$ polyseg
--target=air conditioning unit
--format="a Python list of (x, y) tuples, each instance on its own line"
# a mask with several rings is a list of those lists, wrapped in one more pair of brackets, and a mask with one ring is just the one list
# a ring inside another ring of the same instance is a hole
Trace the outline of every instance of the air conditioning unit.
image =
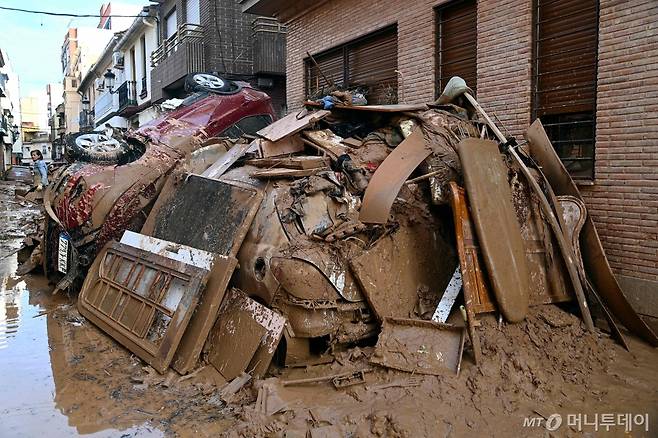
[(116, 68), (123, 69), (124, 65), (124, 57), (123, 53), (119, 52), (114, 52), (113, 55), (113, 67)]
[(104, 81), (102, 78), (97, 78), (94, 83), (95, 89), (98, 91), (104, 90), (105, 86)]

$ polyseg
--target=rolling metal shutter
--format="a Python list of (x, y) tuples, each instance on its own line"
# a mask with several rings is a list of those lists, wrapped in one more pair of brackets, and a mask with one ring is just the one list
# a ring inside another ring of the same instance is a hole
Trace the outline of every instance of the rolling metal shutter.
[(575, 178), (586, 179), (593, 179), (597, 60), (598, 30), (598, 0), (536, 0), (534, 18), (534, 80), (533, 117), (541, 119), (559, 156)]
[(444, 87), (452, 76), (461, 76), (474, 91), (477, 86), (477, 2), (473, 0), (466, 0), (453, 3), (437, 9), (437, 64), (436, 84), (437, 96), (441, 94)]
[(397, 103), (398, 84), (397, 79), (397, 29), (390, 29), (378, 35), (356, 43), (348, 51), (348, 57), (347, 68), (350, 87), (361, 86), (368, 90), (367, 97), (370, 104), (380, 103), (382, 104)]
[(364, 87), (367, 91), (367, 97), (369, 104), (384, 104), (397, 103), (398, 82), (397, 77), (397, 27), (393, 26), (313, 56), (318, 65), (317, 68), (310, 58), (305, 60), (306, 96), (312, 99), (322, 97), (330, 88), (322, 74), (337, 86), (343, 88)]

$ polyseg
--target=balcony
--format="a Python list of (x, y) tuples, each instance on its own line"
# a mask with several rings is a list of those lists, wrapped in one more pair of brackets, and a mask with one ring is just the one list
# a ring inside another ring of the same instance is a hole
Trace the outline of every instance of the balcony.
[(96, 99), (94, 107), (95, 123), (99, 125), (103, 123), (108, 120), (115, 114), (118, 109), (118, 98), (115, 98), (116, 94), (108, 90), (98, 96)]
[(204, 27), (191, 24), (183, 24), (178, 29), (177, 33), (163, 42), (151, 55), (151, 64), (153, 68), (151, 72), (151, 99), (155, 102), (165, 97), (164, 89), (176, 87), (178, 82), (190, 72), (205, 71), (204, 38)]
[(256, 74), (266, 74), (285, 75), (286, 71), (286, 27), (280, 24), (276, 19), (264, 17), (258, 17), (252, 24), (253, 34), (254, 72)]
[(118, 109), (117, 111), (119, 115), (127, 117), (133, 114), (137, 111), (136, 81), (126, 81), (121, 85), (120, 85), (116, 92), (118, 95)]

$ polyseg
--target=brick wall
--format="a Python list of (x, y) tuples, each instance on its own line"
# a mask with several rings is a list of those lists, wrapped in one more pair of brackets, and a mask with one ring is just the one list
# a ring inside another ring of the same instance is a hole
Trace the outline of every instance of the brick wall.
[[(434, 81), (435, 73), (436, 27), (434, 9), (447, 1), (400, 1), (374, 1), (369, 3), (337, 0), (325, 3), (308, 14), (288, 23), (287, 67), (288, 87), (288, 107), (299, 108), (304, 98), (303, 60), (308, 50), (312, 54), (338, 45), (395, 23), (398, 27), (398, 50), (399, 90), (398, 98), (401, 103), (425, 103), (435, 99)], [(478, 89), (480, 102), (496, 114), (513, 135), (520, 135), (530, 120), (531, 36), (532, 19), (531, 12), (531, 2), (527, 0), (515, 0), (493, 1), (479, 1), (478, 14)], [(506, 35), (505, 40), (501, 42), (500, 35)], [(501, 99), (501, 89), (507, 91)], [(340, 17), (351, 17), (347, 21)]]
[(304, 98), (304, 69), (303, 62), (307, 51), (313, 54), (349, 41), (397, 22), (398, 36), (398, 70), (400, 70), (398, 100), (405, 103), (423, 103), (434, 99), (435, 39), (435, 23), (433, 7), (446, 2), (425, 0), (409, 1), (400, 0), (360, 2), (349, 0), (336, 0), (324, 3), (308, 14), (300, 17), (288, 24), (287, 65), (287, 99), (289, 109), (299, 108)]
[(531, 110), (532, 16), (532, 0), (527, 0), (478, 1), (478, 24), (477, 97), (479, 102), (491, 116), (495, 114), (509, 133), (520, 138), (530, 122)]
[(658, 282), (658, 7), (655, 0), (600, 0), (596, 149), (595, 186), (581, 188), (604, 245), (609, 261), (616, 273), (626, 276)]
[[(613, 269), (617, 274), (650, 281), (654, 290), (658, 285), (658, 12), (655, 0), (600, 0), (600, 11), (596, 151), (596, 180), (594, 186), (581, 186), (591, 215), (596, 223)], [(433, 8), (447, 2), (422, 0), (406, 1), (401, 0), (360, 2), (345, 0), (330, 0), (288, 23), (287, 94), (289, 109), (299, 108), (304, 98), (304, 60), (307, 51), (317, 53), (395, 23), (398, 27), (399, 102), (404, 103), (422, 103), (434, 100), (435, 58), (435, 16)], [(532, 53), (532, 0), (479, 0), (478, 5), (478, 100), (491, 113), (495, 113), (511, 134), (520, 137), (531, 121)]]
[(220, 72), (230, 77), (232, 74), (241, 75), (251, 75), (253, 72), (252, 23), (256, 16), (251, 14), (242, 14), (240, 4), (234, 0), (201, 0), (200, 5), (201, 11), (201, 25), (205, 27), (206, 59), (207, 70)]

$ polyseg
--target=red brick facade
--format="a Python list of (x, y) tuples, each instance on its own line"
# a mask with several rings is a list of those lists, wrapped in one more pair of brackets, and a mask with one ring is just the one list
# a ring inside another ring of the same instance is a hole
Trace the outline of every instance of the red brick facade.
[[(600, 0), (595, 181), (593, 185), (581, 187), (589, 205), (589, 210), (597, 225), (611, 264), (617, 274), (650, 281), (644, 284), (658, 291), (658, 9), (654, 0)], [(426, 0), (357, 2), (349, 0), (331, 0), (288, 22), (287, 93), (289, 108), (298, 108), (304, 98), (304, 60), (307, 51), (317, 53), (395, 23), (398, 30), (399, 101), (403, 103), (423, 103), (434, 99), (436, 29), (434, 8), (447, 2)], [(478, 47), (477, 84), (479, 101), (488, 111), (496, 114), (508, 131), (520, 138), (531, 120), (532, 84), (532, 0), (479, 0), (478, 5)]]

